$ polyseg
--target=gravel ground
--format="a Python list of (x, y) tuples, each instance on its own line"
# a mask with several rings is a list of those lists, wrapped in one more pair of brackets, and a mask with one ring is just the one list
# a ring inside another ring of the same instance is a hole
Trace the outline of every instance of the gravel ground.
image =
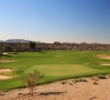
[[(0, 99), (1, 100), (110, 100), (110, 78), (106, 79), (101, 79), (97, 81), (93, 80), (89, 78), (87, 78), (85, 79), (89, 82), (79, 82), (75, 83), (74, 84), (73, 79), (72, 79), (56, 82), (49, 84), (43, 85), (36, 87), (35, 87), (34, 91), (34, 95), (32, 96), (31, 97), (28, 93), (28, 88), (17, 89), (2, 93), (1, 92)], [(98, 83), (97, 85), (93, 82), (97, 82)], [(63, 84), (64, 83), (66, 84)]]

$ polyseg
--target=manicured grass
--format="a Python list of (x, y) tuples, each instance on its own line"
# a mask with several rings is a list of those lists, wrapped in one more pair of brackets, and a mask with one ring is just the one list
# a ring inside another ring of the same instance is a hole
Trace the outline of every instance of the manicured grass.
[(110, 60), (101, 59), (95, 55), (100, 54), (110, 54), (110, 51), (44, 51), (42, 52), (28, 52), (13, 54), (3, 55), (5, 56), (0, 57), (0, 59), (11, 59), (16, 61), (14, 62), (10, 62), (0, 63), (0, 68), (13, 68), (13, 70), (12, 72), (4, 73), (7, 75), (11, 75), (16, 76), (12, 79), (4, 80), (0, 83), (0, 88), (3, 89), (10, 89), (15, 88), (22, 87), (25, 85), (22, 81), (22, 78), (24, 74), (30, 72), (35, 69), (40, 71), (41, 73), (45, 74), (45, 77), (40, 80), (39, 83), (40, 84), (41, 84), (57, 80), (65, 79), (75, 77), (88, 76), (97, 74), (102, 73), (102, 74), (109, 73), (110, 73), (110, 67), (108, 66), (103, 66), (99, 64), (102, 63), (110, 63)]
[[(89, 67), (83, 65), (79, 65), (67, 64), (53, 64), (49, 65), (38, 65), (32, 66), (34, 67), (28, 70), (29, 71), (35, 69), (36, 69), (42, 73), (46, 74), (44, 75), (53, 76), (57, 76), (72, 75), (76, 75), (80, 74), (89, 73), (95, 71), (93, 68), (89, 68)], [(75, 70), (75, 74), (74, 72)]]

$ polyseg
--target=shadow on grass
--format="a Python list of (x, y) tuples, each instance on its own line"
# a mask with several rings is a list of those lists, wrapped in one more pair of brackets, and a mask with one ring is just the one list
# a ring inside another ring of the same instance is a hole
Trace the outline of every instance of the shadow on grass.
[(18, 52), (11, 52), (8, 54), (18, 54)]
[(9, 57), (13, 57), (10, 55), (4, 55), (2, 56)]

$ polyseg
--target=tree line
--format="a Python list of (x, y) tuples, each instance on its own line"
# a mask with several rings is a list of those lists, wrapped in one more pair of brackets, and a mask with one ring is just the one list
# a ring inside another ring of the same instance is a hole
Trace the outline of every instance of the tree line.
[[(8, 44), (4, 44), (3, 46), (0, 46), (0, 56), (4, 55), (3, 54), (3, 52), (14, 52), (18, 51), (14, 49), (13, 50), (12, 45)], [(31, 51), (35, 51), (36, 45), (36, 43), (32, 41), (31, 40), (28, 44), (28, 46), (30, 50)], [(37, 50), (40, 51), (42, 50)]]

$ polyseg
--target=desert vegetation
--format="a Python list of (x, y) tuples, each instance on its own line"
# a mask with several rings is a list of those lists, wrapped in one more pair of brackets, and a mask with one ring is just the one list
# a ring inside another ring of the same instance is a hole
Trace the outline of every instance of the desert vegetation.
[(3, 53), (0, 49), (0, 56), (4, 55), (3, 54)]
[[(10, 100), (31, 100), (35, 99), (42, 100), (60, 100), (62, 99), (69, 100), (74, 98), (76, 100), (80, 100), (78, 99), (85, 100), (109, 100), (109, 93), (110, 95), (109, 88), (110, 90), (109, 86), (110, 78), (102, 79), (98, 79), (100, 80), (96, 81), (91, 78), (96, 77), (98, 76), (96, 74), (96, 76), (85, 78), (86, 77), (80, 78), (76, 78), (60, 81), (49, 84), (45, 84), (40, 86), (34, 87), (34, 93), (35, 94), (31, 95), (28, 93), (29, 89), (29, 88), (16, 89), (14, 90), (3, 92), (1, 94), (0, 99), (5, 100), (8, 98), (10, 98)], [(108, 76), (107, 74), (106, 76)]]
[[(94, 51), (101, 50), (110, 50), (110, 44), (105, 44), (91, 43), (93, 44), (83, 43), (80, 44), (76, 43), (62, 43), (58, 42), (52, 43), (34, 43), (36, 42), (32, 43), (34, 42), (30, 42), (28, 43), (0, 43), (0, 47), (1, 47), (8, 44), (9, 45), (11, 46), (14, 51), (24, 52), (25, 51), (32, 51), (32, 48), (34, 47), (34, 51), (49, 50), (73, 50), (77, 51), (75, 50), (82, 51), (87, 50), (91, 51), (96, 50)], [(32, 46), (31, 44), (35, 44), (33, 46), (31, 49), (29, 45), (31, 45)]]
[(35, 87), (39, 80), (42, 76), (42, 74), (36, 70), (35, 70), (32, 72), (28, 73), (24, 75), (23, 76), (23, 80), (28, 88), (29, 88), (29, 94), (32, 95), (33, 95), (34, 91), (34, 87)]
[(13, 50), (11, 45), (7, 44), (6, 44), (2, 46), (1, 50), (4, 52), (12, 52)]
[(29, 47), (33, 52), (35, 49), (36, 43), (31, 41), (30, 41), (28, 45), (29, 45)]

